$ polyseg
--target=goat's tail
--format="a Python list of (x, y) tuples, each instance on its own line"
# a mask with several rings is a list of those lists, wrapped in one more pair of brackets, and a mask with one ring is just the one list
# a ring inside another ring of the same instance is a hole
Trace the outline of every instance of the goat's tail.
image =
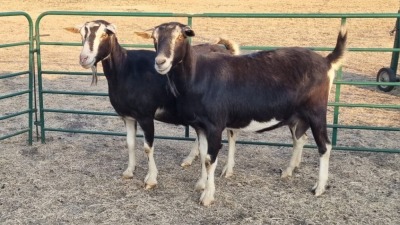
[(345, 25), (342, 25), (339, 33), (337, 38), (337, 42), (335, 47), (333, 51), (326, 57), (328, 61), (332, 66), (335, 70), (339, 68), (342, 64), (344, 58), (345, 50), (346, 52), (347, 36), (347, 31)]
[(240, 48), (238, 44), (236, 42), (223, 38), (219, 37), (216, 43), (217, 44), (221, 44), (225, 46), (227, 50), (229, 50), (232, 55), (239, 55), (240, 53)]

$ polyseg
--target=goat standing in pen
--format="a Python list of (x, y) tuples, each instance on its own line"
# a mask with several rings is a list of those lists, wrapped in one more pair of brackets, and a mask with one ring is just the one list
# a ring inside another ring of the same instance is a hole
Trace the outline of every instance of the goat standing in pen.
[(328, 96), (335, 74), (335, 70), (340, 66), (345, 50), (347, 35), (344, 27), (340, 30), (335, 48), (326, 58), (308, 49), (296, 47), (284, 48), (271, 51), (262, 51), (246, 55), (235, 56), (218, 54), (196, 55), (187, 38), (194, 36), (194, 32), (189, 26), (176, 22), (172, 22), (159, 25), (153, 29), (152, 35), (156, 51), (155, 68), (159, 73), (169, 77), (173, 86), (177, 88), (177, 111), (184, 121), (195, 129), (200, 143), (200, 156), (202, 167), (201, 176), (196, 185), (196, 189), (204, 189), (199, 200), (204, 205), (210, 205), (214, 200), (215, 185), (214, 180), (214, 174), (217, 163), (217, 157), (221, 144), (221, 133), (225, 128), (230, 129), (250, 130), (260, 132), (271, 130), (286, 125), (290, 128), (293, 140), (293, 153), (288, 167), (282, 173), (282, 177), (291, 176), (294, 169), (300, 164), (303, 147), (306, 142), (306, 131), (311, 128), (320, 155), (319, 176), (313, 190), (316, 196), (321, 195), (325, 190), (328, 178), (329, 159), (332, 146), (328, 137), (326, 120)]
[[(134, 151), (136, 142), (137, 124), (138, 122), (144, 133), (144, 148), (148, 158), (149, 169), (144, 181), (146, 190), (157, 185), (157, 168), (153, 157), (154, 149), (154, 119), (167, 123), (187, 125), (180, 118), (176, 112), (176, 100), (170, 91), (167, 84), (167, 78), (159, 75), (154, 68), (154, 64), (155, 52), (147, 50), (125, 50), (118, 42), (116, 35), (116, 28), (112, 23), (102, 20), (88, 22), (81, 26), (72, 28), (65, 28), (69, 31), (81, 34), (83, 47), (80, 56), (80, 65), (85, 68), (92, 68), (93, 73), (92, 84), (97, 82), (96, 66), (98, 62), (102, 62), (103, 70), (108, 82), (108, 89), (110, 102), (117, 113), (124, 120), (127, 131), (127, 140), (129, 159), (127, 168), (123, 173), (123, 178), (132, 178), (135, 167), (135, 155)], [(220, 52), (226, 54), (237, 54), (238, 48), (234, 43), (226, 40), (222, 40), (228, 49), (215, 44), (203, 44), (197, 47), (195, 46), (196, 51), (206, 54), (212, 52)], [(199, 145), (197, 139), (190, 154), (183, 163), (190, 164), (196, 155)], [(231, 141), (234, 149), (235, 143)]]

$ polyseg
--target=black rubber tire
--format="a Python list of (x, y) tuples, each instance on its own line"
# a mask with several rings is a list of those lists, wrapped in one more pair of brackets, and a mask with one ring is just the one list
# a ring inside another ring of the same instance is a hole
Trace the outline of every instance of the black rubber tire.
[[(376, 81), (379, 82), (396, 82), (396, 75), (392, 69), (390, 68), (382, 68), (378, 71)], [(385, 92), (390, 92), (394, 87), (395, 86), (377, 85), (378, 89)]]

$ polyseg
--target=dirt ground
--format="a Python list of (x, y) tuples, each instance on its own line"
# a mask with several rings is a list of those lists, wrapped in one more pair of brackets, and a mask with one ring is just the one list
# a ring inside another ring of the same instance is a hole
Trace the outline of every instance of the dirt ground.
[[(0, 141), (0, 224), (400, 224), (400, 154), (334, 151), (331, 155), (329, 188), (323, 196), (316, 198), (309, 192), (318, 175), (318, 155), (315, 149), (305, 149), (302, 166), (290, 180), (280, 180), (279, 169), (286, 167), (289, 161), (291, 148), (238, 144), (233, 178), (216, 178), (216, 202), (209, 208), (198, 204), (199, 194), (193, 190), (201, 167), (197, 161), (190, 168), (182, 169), (179, 165), (191, 148), (191, 142), (156, 139), (155, 144), (155, 159), (159, 170), (158, 185), (154, 190), (143, 190), (143, 180), (147, 171), (147, 159), (142, 149), (143, 143), (140, 138), (137, 144), (137, 166), (132, 180), (123, 180), (121, 175), (127, 164), (125, 137), (47, 132), (45, 145), (35, 141), (32, 146), (26, 145), (26, 134)], [(41, 1), (1, 0), (0, 11), (25, 11), (35, 20), (43, 12), (53, 10), (136, 12), (204, 13), (209, 12), (276, 13), (394, 13), (400, 8), (397, 0), (354, 1), (326, 0), (295, 1), (289, 0), (255, 1), (215, 1), (209, 0), (165, 1), (45, 0)], [(217, 19), (195, 18), (192, 25), (196, 33), (194, 43), (209, 42), (220, 36), (228, 37), (242, 45), (281, 46), (333, 46), (340, 23), (339, 19)], [(180, 18), (138, 18), (71, 16), (49, 16), (43, 18), (41, 25), (41, 41), (79, 42), (80, 37), (66, 32), (62, 28), (101, 18), (116, 24), (120, 43), (149, 43), (134, 36), (133, 31), (144, 30), (172, 19), (186, 22)], [(395, 19), (348, 19), (349, 47), (392, 47), (394, 39), (388, 32), (393, 29)], [(391, 54), (375, 52), (348, 52), (343, 69), (343, 79), (350, 81), (375, 81), (377, 70), (390, 64)], [(47, 127), (124, 132), (124, 124), (119, 118), (95, 116), (46, 113)], [(394, 109), (340, 108), (339, 123), (347, 125), (400, 127), (400, 110)], [(339, 129), (338, 146), (398, 149), (399, 132), (354, 130)], [(345, 86), (341, 87), (341, 102), (400, 105), (400, 88), (384, 93), (371, 86)], [(84, 71), (78, 64), (79, 47), (43, 46), (41, 51), (43, 70)], [(107, 97), (45, 95), (45, 108), (80, 109), (114, 112)], [(90, 77), (45, 75), (43, 82), (44, 89), (77, 91), (108, 92), (105, 78), (100, 78), (98, 86), (90, 87)], [(26, 69), (26, 47), (0, 48), (0, 75)], [(0, 44), (25, 40), (27, 27), (24, 18), (1, 18), (3, 31)], [(243, 140), (290, 143), (291, 137), (286, 127), (262, 134), (242, 133), (238, 136)], [(0, 79), (0, 96), (26, 87), (26, 78)], [(0, 101), (0, 117), (26, 106), (26, 97)], [(156, 135), (184, 135), (183, 128), (156, 122)], [(0, 135), (26, 125), (25, 117), (0, 122)], [(217, 173), (221, 172), (227, 154), (226, 143), (221, 151)], [(332, 123), (333, 107), (329, 107), (328, 120)], [(313, 144), (312, 136), (309, 132), (309, 144)], [(329, 99), (333, 101), (335, 86)]]

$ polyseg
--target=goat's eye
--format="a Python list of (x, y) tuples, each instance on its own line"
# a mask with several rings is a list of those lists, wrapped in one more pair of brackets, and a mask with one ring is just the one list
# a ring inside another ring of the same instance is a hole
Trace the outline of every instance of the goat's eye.
[(184, 38), (185, 37), (181, 34), (180, 34), (177, 39), (179, 40), (183, 40)]
[(101, 36), (101, 38), (105, 38), (109, 35), (107, 33), (103, 33)]

